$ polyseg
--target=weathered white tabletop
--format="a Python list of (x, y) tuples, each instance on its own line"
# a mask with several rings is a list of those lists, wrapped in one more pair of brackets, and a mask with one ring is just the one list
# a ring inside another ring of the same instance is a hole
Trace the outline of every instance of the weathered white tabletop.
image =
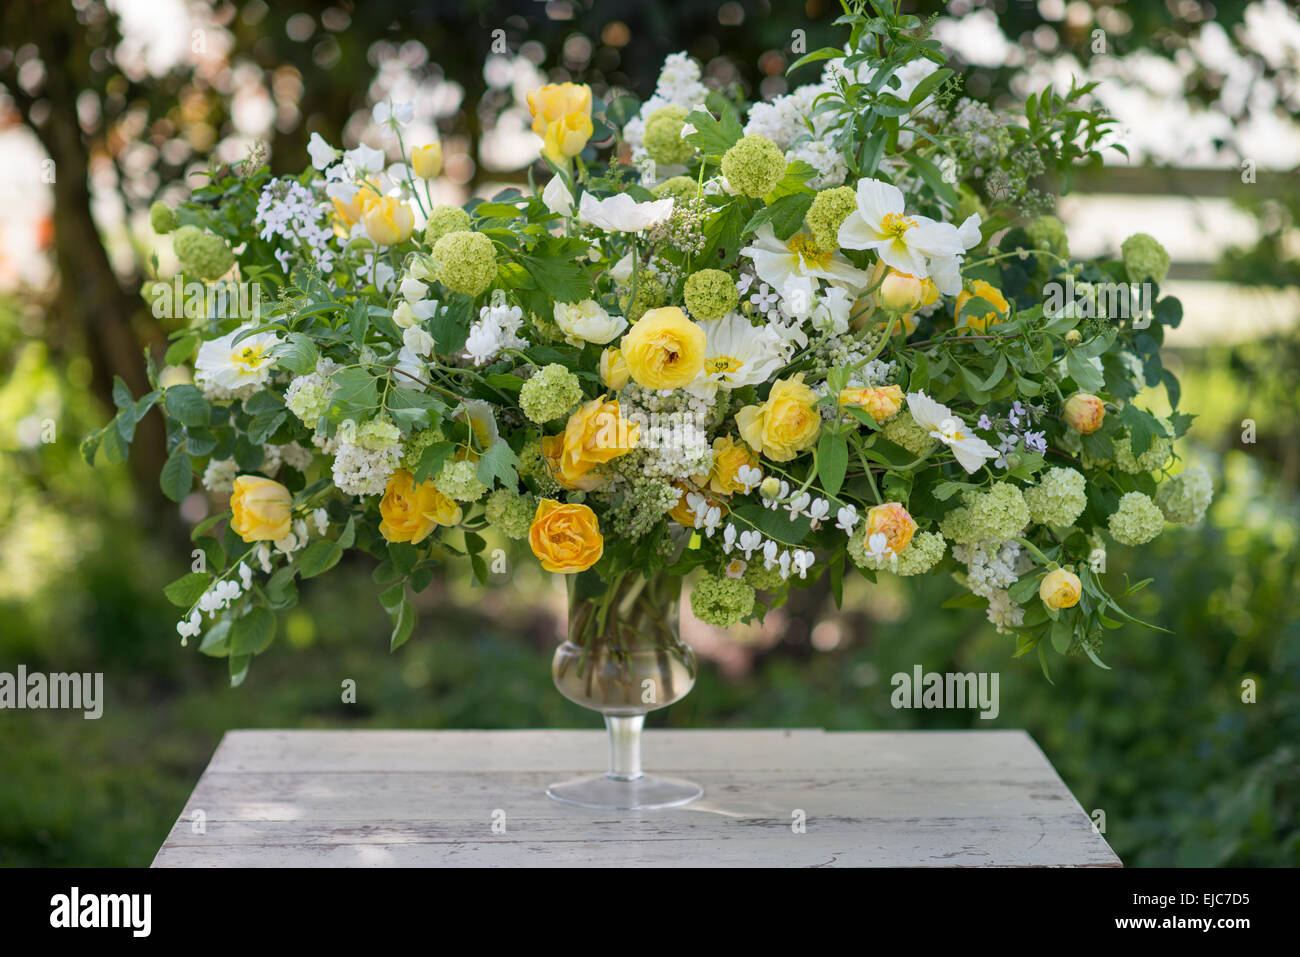
[(642, 812), (593, 811), (553, 802), (543, 792), (550, 782), (603, 769), (607, 745), (604, 731), (234, 731), (227, 733), (153, 864), (158, 867), (210, 866), (1120, 866), (1114, 854), (1031, 738), (1023, 731), (851, 733), (800, 730), (646, 731), (643, 758), (648, 772), (688, 777), (704, 786), (705, 797), (683, 808)]

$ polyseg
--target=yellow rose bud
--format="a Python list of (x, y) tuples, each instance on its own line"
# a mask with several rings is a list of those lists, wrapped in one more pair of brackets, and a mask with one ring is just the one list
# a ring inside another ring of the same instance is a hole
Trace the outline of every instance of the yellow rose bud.
[(603, 540), (595, 513), (585, 504), (565, 504), (549, 499), (542, 499), (539, 503), (528, 536), (530, 547), (546, 572), (573, 573), (586, 570), (596, 563), (603, 553)]
[(1078, 603), (1081, 595), (1081, 583), (1079, 577), (1067, 570), (1058, 568), (1051, 571), (1043, 578), (1039, 590), (1039, 597), (1048, 609), (1055, 610), (1072, 607)]
[(1102, 427), (1105, 416), (1105, 404), (1098, 396), (1080, 392), (1072, 395), (1064, 404), (1064, 417), (1067, 424), (1081, 434), (1091, 434)]
[(414, 226), (414, 216), (411, 208), (394, 197), (381, 197), (368, 207), (363, 216), (366, 230), (371, 239), (380, 245), (393, 246), (405, 241), (410, 237)]
[(558, 472), (562, 484), (572, 484), (581, 480), (599, 466), (632, 450), (639, 439), (639, 425), (621, 417), (620, 407), (617, 401), (605, 401), (604, 395), (584, 404), (570, 416), (563, 434), (559, 454)]
[(441, 143), (432, 143), (417, 147), (412, 152), (412, 165), (416, 176), (423, 179), (430, 180), (435, 178), (441, 173), (443, 162)]
[(873, 535), (881, 534), (885, 537), (887, 548), (895, 553), (903, 551), (910, 543), (918, 525), (900, 502), (890, 502), (870, 508), (867, 513), (865, 527), (865, 540), (869, 541)]
[(448, 526), (458, 524), (462, 517), (461, 507), (438, 490), (432, 481), (425, 481), (416, 487), (412, 472), (399, 468), (391, 476), (380, 504), (381, 522), (379, 528), (381, 535), (390, 542), (409, 542), (415, 545), (422, 541), (439, 525)]
[(619, 348), (611, 346), (605, 349), (602, 353), (599, 366), (599, 373), (602, 383), (609, 389), (616, 392), (621, 390), (627, 383), (630, 377), (630, 372)]
[(735, 416), (741, 436), (749, 446), (774, 461), (787, 461), (815, 444), (821, 427), (821, 416), (817, 408), (818, 396), (812, 389), (803, 384), (803, 373), (785, 379), (777, 379), (765, 404), (745, 406)]
[(742, 490), (746, 487), (739, 481), (737, 473), (743, 466), (758, 467), (759, 463), (757, 457), (744, 445), (735, 441), (731, 436), (719, 436), (713, 440), (714, 455), (712, 468), (704, 480), (696, 483), (702, 486), (706, 484), (711, 491), (724, 495), (730, 495)]
[(839, 404), (843, 407), (852, 406), (862, 408), (878, 423), (882, 423), (893, 417), (900, 410), (903, 400), (903, 389), (897, 385), (869, 388), (847, 388), (840, 391)]
[(274, 541), (285, 538), (291, 532), (291, 494), (285, 486), (270, 479), (257, 476), (238, 476), (234, 481), (230, 504), (233, 515), (230, 526), (245, 542)]
[(670, 390), (687, 386), (703, 371), (707, 338), (702, 327), (688, 319), (680, 308), (669, 306), (646, 311), (621, 340), (620, 350), (632, 379), (645, 389)]
[[(958, 329), (986, 331), (989, 326), (1004, 321), (1009, 315), (1009, 304), (998, 289), (984, 280), (975, 280), (971, 282), (972, 291), (963, 290), (958, 296), (956, 304), (957, 325)], [(962, 310), (966, 303), (977, 298), (991, 303), (996, 311), (988, 311), (981, 315), (972, 315), (962, 316)]]
[(926, 292), (923, 280), (909, 274), (890, 269), (882, 281), (878, 294), (881, 305), (890, 312), (905, 313), (912, 313), (921, 306)]
[(571, 83), (549, 84), (529, 93), (527, 97), (530, 112), (533, 118), (532, 129), (543, 141), (543, 153), (554, 162), (561, 163), (582, 151), (594, 130), (591, 118), (592, 106), (592, 94), (589, 86)]

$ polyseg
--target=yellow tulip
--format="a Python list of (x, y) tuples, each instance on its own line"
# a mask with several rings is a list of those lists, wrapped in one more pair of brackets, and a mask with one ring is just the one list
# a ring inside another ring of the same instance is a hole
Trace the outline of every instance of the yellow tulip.
[(383, 197), (378, 199), (367, 208), (363, 216), (367, 234), (379, 245), (392, 246), (405, 241), (410, 237), (414, 226), (414, 215), (410, 207), (394, 197)]
[(439, 142), (416, 147), (412, 152), (412, 165), (416, 176), (426, 180), (435, 178), (440, 174), (443, 164), (442, 148)]
[(554, 162), (561, 163), (581, 152), (593, 133), (592, 114), (592, 92), (589, 86), (571, 83), (547, 85), (528, 94), (527, 99), (533, 120), (532, 129), (543, 141), (543, 153)]
[(285, 486), (270, 479), (258, 476), (238, 476), (234, 481), (230, 504), (232, 511), (231, 527), (245, 542), (274, 541), (285, 538), (291, 532), (291, 494)]

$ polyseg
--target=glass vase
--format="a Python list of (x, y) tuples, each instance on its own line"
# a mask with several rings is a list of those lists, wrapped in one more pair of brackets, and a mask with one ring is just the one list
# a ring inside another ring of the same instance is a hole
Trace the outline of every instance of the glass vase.
[(553, 655), (552, 672), (556, 687), (567, 699), (603, 714), (609, 737), (609, 769), (606, 773), (552, 784), (546, 793), (557, 801), (598, 809), (641, 810), (681, 806), (701, 796), (704, 790), (693, 782), (644, 774), (641, 764), (641, 735), (646, 713), (679, 701), (693, 686), (696, 673), (695, 654), (679, 638), (681, 578), (660, 573), (642, 575), (634, 572), (607, 584), (590, 572), (568, 576), (568, 636)]

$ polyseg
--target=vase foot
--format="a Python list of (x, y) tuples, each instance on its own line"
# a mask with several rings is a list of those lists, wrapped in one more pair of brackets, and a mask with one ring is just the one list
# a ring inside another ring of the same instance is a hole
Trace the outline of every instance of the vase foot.
[(690, 803), (703, 795), (702, 787), (687, 780), (644, 775), (631, 779), (620, 779), (605, 775), (596, 775), (553, 784), (547, 788), (548, 797), (560, 802), (593, 809), (614, 810), (650, 810), (677, 807)]

